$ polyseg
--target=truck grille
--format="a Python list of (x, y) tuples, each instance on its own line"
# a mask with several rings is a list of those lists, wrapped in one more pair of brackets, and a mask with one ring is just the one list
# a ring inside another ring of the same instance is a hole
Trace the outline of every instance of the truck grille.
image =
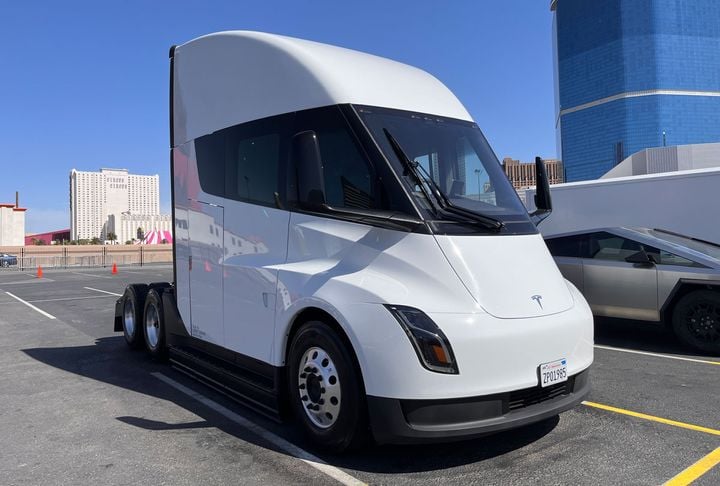
[(510, 393), (508, 405), (510, 411), (520, 409), (556, 398), (571, 393), (573, 388), (574, 377), (571, 377), (568, 381), (547, 387), (543, 388), (539, 386), (522, 390), (515, 391)]

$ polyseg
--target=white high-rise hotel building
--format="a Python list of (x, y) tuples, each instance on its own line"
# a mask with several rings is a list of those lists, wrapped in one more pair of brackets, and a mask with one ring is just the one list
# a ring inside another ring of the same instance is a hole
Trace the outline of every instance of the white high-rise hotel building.
[[(141, 175), (129, 174), (126, 169), (103, 169), (99, 172), (86, 172), (73, 169), (70, 174), (70, 193), (71, 239), (91, 239), (97, 237), (104, 240), (109, 232), (115, 232), (120, 243), (135, 237), (134, 232), (124, 231), (120, 232), (122, 220), (131, 216), (146, 232), (155, 229), (168, 229), (170, 216), (161, 216), (159, 206), (159, 175)], [(143, 221), (148, 226), (160, 226), (158, 227), (142, 227)]]

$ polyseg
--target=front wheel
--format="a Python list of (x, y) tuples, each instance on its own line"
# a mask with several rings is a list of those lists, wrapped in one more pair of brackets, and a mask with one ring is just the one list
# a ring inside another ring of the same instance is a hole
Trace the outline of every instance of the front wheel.
[(318, 321), (312, 321), (302, 326), (293, 339), (288, 358), (288, 378), (290, 402), (294, 412), (310, 439), (318, 445), (335, 452), (341, 452), (350, 447), (356, 447), (364, 441), (367, 429), (365, 399), (360, 377), (354, 365), (354, 359), (340, 337), (327, 325)]
[(720, 292), (708, 290), (698, 290), (683, 296), (678, 302), (674, 309), (672, 317), (672, 326), (677, 337), (686, 344), (696, 349), (707, 353), (720, 354)]

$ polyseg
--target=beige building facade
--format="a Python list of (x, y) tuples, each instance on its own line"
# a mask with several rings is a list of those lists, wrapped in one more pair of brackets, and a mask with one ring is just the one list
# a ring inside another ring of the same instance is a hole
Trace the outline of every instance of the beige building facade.
[(25, 234), (25, 208), (20, 208), (17, 203), (13, 204), (4, 204), (0, 203), (0, 246), (23, 246)]
[(118, 237), (117, 241), (124, 241), (111, 225), (120, 221), (122, 214), (139, 215), (146, 217), (155, 217), (160, 215), (159, 204), (159, 175), (132, 175), (125, 169), (111, 169), (105, 168), (97, 172), (80, 171), (73, 169), (70, 174), (70, 211), (71, 217), (70, 236), (73, 240), (98, 238), (105, 240), (109, 232), (114, 232)]
[(172, 220), (171, 215), (164, 215), (160, 214), (154, 215), (132, 214), (122, 214), (116, 219), (114, 215), (109, 218), (110, 228), (117, 236), (117, 240), (120, 244), (137, 239), (138, 228), (141, 228), (146, 235), (151, 231), (172, 231)]
[[(515, 189), (519, 192), (536, 186), (535, 167), (535, 162), (530, 162), (526, 163), (509, 157), (505, 157), (502, 162), (503, 169)], [(564, 182), (564, 175), (562, 161), (555, 159), (544, 159), (546, 170), (550, 184), (558, 184)]]

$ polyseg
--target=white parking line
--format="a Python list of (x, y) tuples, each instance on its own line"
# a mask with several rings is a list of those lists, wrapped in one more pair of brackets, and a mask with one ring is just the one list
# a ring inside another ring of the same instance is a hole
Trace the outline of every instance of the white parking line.
[(88, 287), (82, 287), (85, 289), (103, 293), (115, 296), (121, 296), (124, 294), (120, 294), (103, 290), (99, 289), (92, 288)]
[(0, 282), (0, 286), (13, 285), (21, 285), (28, 284), (45, 283), (54, 282), (54, 280), (44, 277), (40, 279), (33, 277), (32, 280), (13, 281), (7, 282)]
[(60, 298), (46, 299), (32, 300), (27, 302), (34, 303), (50, 302), (71, 301), (79, 300), (96, 299), (101, 299), (105, 298), (106, 299), (112, 295), (94, 295), (92, 296), (86, 296), (74, 297)]
[(593, 347), (600, 349), (643, 355), (664, 358), (685, 361), (707, 364), (716, 365), (720, 365), (720, 361), (701, 360), (701, 359), (688, 358), (670, 355), (640, 351), (636, 350), (617, 348), (608, 346), (600, 345), (596, 345)]
[(334, 466), (328, 464), (324, 461), (301, 448), (293, 444), (212, 400), (190, 389), (161, 373), (153, 371), (152, 375), (169, 385), (245, 428), (314, 468), (345, 485), (366, 485), (363, 482)]
[(20, 298), (9, 292), (5, 292), (7, 295), (13, 298), (43, 315), (49, 318), (50, 319), (56, 319), (56, 317), (40, 309), (26, 301)]
[[(86, 296), (70, 297), (62, 298), (40, 299), (35, 299), (26, 302), (34, 304), (37, 303), (51, 302), (74, 301), (81, 300), (102, 299), (106, 299), (115, 295), (94, 295), (90, 296)], [(16, 304), (16, 301), (12, 300), (8, 300), (6, 301), (0, 301), (0, 306), (3, 305)]]
[(93, 277), (100, 278), (112, 279), (114, 277), (110, 277), (105, 275), (92, 274), (79, 272), (72, 272), (72, 273), (77, 275)]

